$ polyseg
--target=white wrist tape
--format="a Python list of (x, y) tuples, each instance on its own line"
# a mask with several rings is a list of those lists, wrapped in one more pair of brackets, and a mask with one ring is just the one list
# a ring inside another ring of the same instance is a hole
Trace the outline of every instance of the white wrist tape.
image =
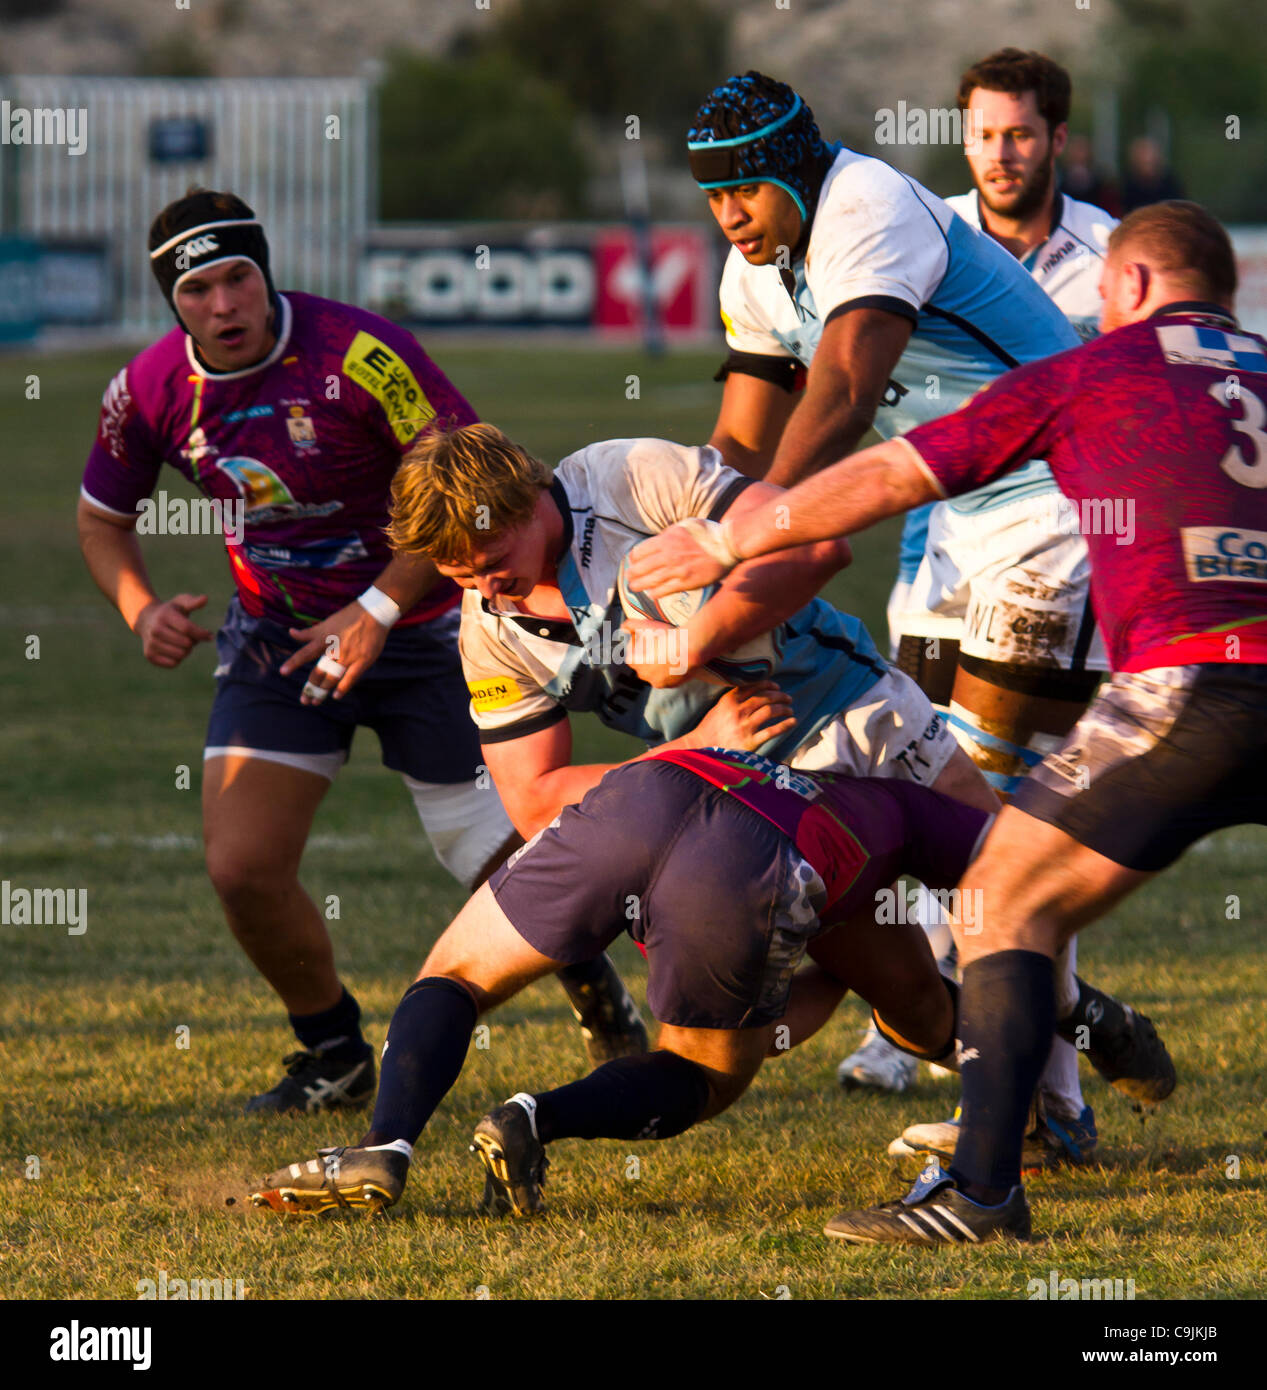
[(358, 596), (357, 602), (384, 627), (390, 628), (402, 617), (402, 611), (397, 603), (375, 586), (370, 586), (364, 593)]
[(741, 559), (735, 552), (730, 542), (725, 521), (720, 523), (702, 518), (691, 518), (679, 524), (688, 527), (693, 537), (701, 548), (729, 570), (742, 563)]

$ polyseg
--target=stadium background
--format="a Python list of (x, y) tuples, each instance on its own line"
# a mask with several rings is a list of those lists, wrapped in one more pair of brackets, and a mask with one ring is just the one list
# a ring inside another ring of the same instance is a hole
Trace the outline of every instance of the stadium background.
[[(666, 1146), (570, 1145), (557, 1154), (549, 1221), (529, 1228), (489, 1227), (473, 1214), (477, 1170), (464, 1152), (470, 1124), (493, 1097), (580, 1074), (581, 1048), (552, 991), (532, 990), (502, 1011), (423, 1141), (401, 1218), (385, 1225), (284, 1229), (223, 1206), (275, 1162), (356, 1131), (337, 1118), (245, 1125), (237, 1107), (286, 1047), (273, 1002), (231, 941), (201, 866), (197, 787), (213, 656), (205, 647), (174, 673), (151, 668), (83, 571), (72, 510), (102, 388), (133, 349), (167, 327), (142, 254), (149, 217), (191, 181), (236, 186), (266, 220), (279, 284), (366, 302), (406, 319), (479, 411), (551, 461), (597, 437), (652, 433), (687, 442), (706, 439), (716, 411), (718, 241), (678, 160), (681, 131), (698, 97), (725, 73), (755, 64), (803, 87), (828, 134), (891, 159), (947, 194), (967, 186), (960, 153), (942, 146), (874, 147), (880, 108), (947, 105), (961, 66), (1006, 41), (1046, 49), (1074, 72), (1075, 121), (1111, 177), (1132, 135), (1157, 137), (1188, 191), (1235, 225), (1251, 282), (1267, 216), (1261, 38), (1226, 26), (1233, 7), (1136, 1), (1063, 11), (1008, 0), (927, 6), (629, 4), (617, 18), (579, 0), (473, 6), (385, 3), (353, 16), (338, 6), (221, 3), (140, 22), (124, 0), (1, 1), (0, 101), (89, 110), (85, 153), (0, 142), (0, 424), (6, 497), (0, 523), (0, 878), (88, 892), (88, 931), (0, 923), (6, 977), (0, 1007), (6, 1083), (0, 1096), (0, 1287), (6, 1297), (134, 1297), (138, 1279), (243, 1278), (248, 1296), (737, 1297), (891, 1296), (1022, 1297), (1033, 1275), (1134, 1277), (1139, 1297), (1246, 1297), (1267, 1285), (1263, 1251), (1242, 1235), (1264, 1225), (1263, 859), (1267, 833), (1251, 828), (1214, 836), (1086, 941), (1097, 979), (1154, 1016), (1177, 1057), (1182, 1089), (1145, 1124), (1090, 1079), (1107, 1166), (1040, 1180), (1047, 1250), (989, 1249), (964, 1258), (837, 1250), (817, 1233), (842, 1196), (879, 1200), (895, 1183), (883, 1146), (905, 1123), (941, 1114), (954, 1091), (927, 1081), (900, 1098), (839, 1096), (831, 1075), (863, 1016), (854, 1002), (801, 1054), (767, 1071), (735, 1111)], [(319, 816), (304, 871), (315, 900), (338, 899), (332, 931), (378, 1040), (405, 982), (461, 897), (432, 861), (407, 798), (366, 734)], [(215, 539), (157, 536), (145, 548), (158, 591), (207, 592), (215, 616), (231, 590)], [(897, 534), (891, 525), (859, 538), (855, 565), (827, 591), (881, 634)], [(578, 758), (607, 760), (635, 750), (590, 720), (576, 720)], [(640, 262), (650, 247), (660, 333), (648, 332)], [(621, 946), (618, 964), (640, 988), (640, 962)]]

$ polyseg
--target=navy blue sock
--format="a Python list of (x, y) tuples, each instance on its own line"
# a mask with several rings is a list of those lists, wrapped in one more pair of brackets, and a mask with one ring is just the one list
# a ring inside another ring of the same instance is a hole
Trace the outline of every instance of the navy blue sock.
[(706, 1074), (694, 1063), (669, 1051), (657, 1050), (648, 1054), (615, 1059), (600, 1066), (583, 1079), (535, 1097), (537, 1103), (536, 1120), (538, 1135), (544, 1144), (564, 1137), (638, 1139), (665, 1139), (681, 1133), (697, 1121), (708, 1103), (710, 1093)]
[(381, 1064), (381, 1075), (370, 1129), (361, 1142), (361, 1147), (387, 1143), (400, 1138), (414, 1144), (439, 1103), (457, 1080), (465, 1060), (477, 1018), (477, 1006), (468, 990), (453, 980), (438, 975), (415, 982), (403, 996), (391, 1019)]
[(1026, 1121), (1033, 1094), (1050, 1051), (1055, 1012), (1053, 961), (1032, 951), (1007, 950), (977, 960), (964, 967), (960, 1001), (960, 1022), (962, 1106), (960, 1133), (950, 1171), (967, 1196), (986, 1203), (1000, 1202), (1020, 1180), (1021, 1154)]
[(361, 1032), (360, 1025), (361, 1012), (358, 1002), (344, 986), (340, 1000), (329, 1009), (318, 1013), (305, 1015), (288, 1015), (289, 1021), (296, 1036), (306, 1050), (318, 1052), (337, 1061), (354, 1061), (367, 1054), (370, 1049)]

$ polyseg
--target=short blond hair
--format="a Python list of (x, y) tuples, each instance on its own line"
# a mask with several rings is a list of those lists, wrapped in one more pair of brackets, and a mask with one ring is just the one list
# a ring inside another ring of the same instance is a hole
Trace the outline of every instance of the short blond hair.
[(440, 563), (462, 563), (494, 536), (530, 520), (542, 491), (550, 486), (552, 470), (487, 422), (429, 433), (417, 440), (404, 456), (392, 482), (390, 518), (386, 533), (394, 551), (425, 555)]

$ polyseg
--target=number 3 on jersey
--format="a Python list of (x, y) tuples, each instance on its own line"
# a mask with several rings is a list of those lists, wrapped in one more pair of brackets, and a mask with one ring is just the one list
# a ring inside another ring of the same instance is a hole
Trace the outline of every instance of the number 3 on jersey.
[(1233, 443), (1218, 465), (1234, 482), (1255, 489), (1267, 488), (1267, 434), (1263, 428), (1267, 421), (1267, 409), (1255, 393), (1237, 384), (1234, 388), (1230, 381), (1212, 383), (1208, 392), (1219, 402), (1229, 407), (1237, 400), (1243, 401), (1245, 409), (1244, 418), (1230, 422), (1235, 430), (1252, 440), (1254, 452), (1251, 460), (1246, 462), (1238, 445)]

